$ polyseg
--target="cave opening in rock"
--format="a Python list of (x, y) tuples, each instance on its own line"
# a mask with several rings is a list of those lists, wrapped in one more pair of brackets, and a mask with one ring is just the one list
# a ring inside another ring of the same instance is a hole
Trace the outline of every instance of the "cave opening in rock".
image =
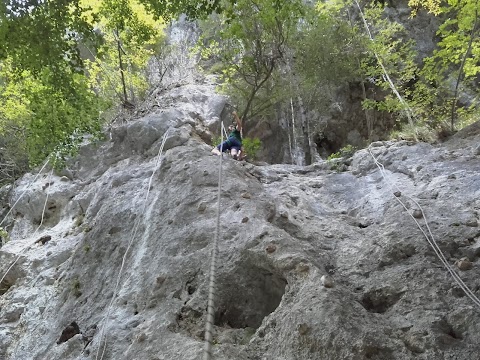
[(236, 269), (233, 274), (229, 274), (219, 285), (217, 302), (215, 317), (215, 325), (223, 327), (238, 328), (252, 328), (257, 329), (261, 324), (264, 318), (274, 311), (278, 307), (285, 292), (285, 288), (287, 283), (284, 278), (265, 269), (245, 265), (245, 267)]
[(320, 134), (316, 134), (315, 136), (314, 134), (313, 140), (316, 146), (317, 151), (322, 158), (326, 158), (330, 155), (339, 151), (339, 150), (342, 146), (341, 142), (329, 139), (324, 136)]

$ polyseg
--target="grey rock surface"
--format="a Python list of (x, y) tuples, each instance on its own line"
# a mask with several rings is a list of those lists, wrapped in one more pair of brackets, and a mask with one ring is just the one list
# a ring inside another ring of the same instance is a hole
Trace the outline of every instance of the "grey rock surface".
[[(480, 287), (480, 227), (475, 225), (480, 215), (480, 158), (476, 152), (480, 135), (472, 126), (440, 146), (402, 142), (378, 142), (339, 163), (319, 162), (307, 167), (288, 165), (256, 165), (223, 157), (220, 223), (213, 354), (215, 360), (400, 359), (476, 359), (480, 351), (480, 309), (460, 288), (435, 254), (424, 235), (430, 229), (444, 256), (476, 296)], [(0, 360), (61, 359), (138, 359), (175, 360), (202, 359), (210, 260), (216, 225), (219, 158), (210, 155), (210, 146), (204, 142), (210, 121), (220, 118), (222, 101), (210, 83), (175, 87), (153, 96), (173, 99), (132, 120), (112, 127), (110, 139), (100, 144), (86, 143), (68, 166), (69, 177), (46, 170), (38, 176), (26, 175), (7, 191), (3, 212), (16, 202), (5, 221), (11, 238), (0, 250), (0, 354)], [(472, 265), (462, 272), (454, 264), (466, 259)], [(158, 155), (165, 132), (168, 136), (161, 159)], [(374, 156), (384, 167), (384, 177), (374, 161)], [(68, 331), (73, 321), (81, 331)], [(422, 217), (412, 217), (415, 210), (421, 211)]]

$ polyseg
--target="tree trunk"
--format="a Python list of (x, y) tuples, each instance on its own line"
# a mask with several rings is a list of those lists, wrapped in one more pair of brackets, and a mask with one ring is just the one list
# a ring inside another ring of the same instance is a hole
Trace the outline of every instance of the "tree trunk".
[[(292, 125), (291, 132), (292, 130), (293, 146), (293, 152), (291, 147), (291, 155), (292, 163), (298, 165), (297, 152), (298, 148), (296, 131), (295, 120), (295, 111), (292, 98), (290, 98), (291, 121)], [(290, 133), (289, 131), (289, 135), (290, 137)]]
[(124, 99), (124, 103), (127, 104), (128, 102), (127, 92), (125, 79), (124, 72), (124, 67), (122, 57), (122, 47), (120, 42), (119, 33), (117, 29), (116, 31), (117, 47), (118, 53), (119, 65), (123, 90)]
[(297, 100), (299, 108), (300, 117), (302, 129), (303, 139), (302, 144), (305, 156), (305, 165), (311, 165), (312, 161), (311, 142), (310, 139), (308, 119), (306, 115), (306, 110), (303, 103), (301, 96), (297, 96)]
[(461, 67), (460, 65), (459, 73), (456, 84), (452, 106), (451, 115), (451, 131), (454, 132), (454, 127), (458, 92), (459, 85), (462, 79), (462, 74), (465, 63), (469, 53), (470, 53), (477, 26), (478, 20), (478, 12), (476, 9), (475, 14), (475, 20), (470, 37), (467, 49), (462, 60)]
[[(367, 131), (368, 142), (372, 142), (372, 134), (374, 122), (373, 110), (371, 109), (365, 109), (364, 111), (366, 119)], [(364, 102), (367, 98), (366, 90), (364, 80), (363, 82), (363, 78), (360, 82), (362, 91), (362, 99)]]

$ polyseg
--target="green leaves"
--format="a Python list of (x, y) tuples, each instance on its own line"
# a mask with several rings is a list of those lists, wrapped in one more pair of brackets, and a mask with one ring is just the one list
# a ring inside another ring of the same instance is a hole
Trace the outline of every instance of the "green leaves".
[[(215, 12), (219, 13), (224, 10), (220, 0), (183, 0), (169, 1), (147, 0), (140, 0), (148, 9), (150, 11), (155, 14), (157, 18), (161, 18), (168, 20), (175, 18), (181, 14), (186, 14), (188, 18), (193, 19), (205, 18), (208, 15)], [(234, 4), (235, 0), (230, 0), (226, 3)]]
[[(0, 151), (0, 158), (12, 158), (10, 149), (17, 147), (28, 155), (27, 160), (30, 165), (36, 165), (52, 152), (62, 156), (72, 152), (84, 134), (98, 135), (102, 124), (101, 113), (119, 90), (118, 62), (117, 56), (119, 49), (124, 52), (122, 74), (130, 92), (140, 96), (147, 88), (144, 70), (148, 59), (153, 53), (152, 48), (160, 38), (159, 34), (164, 24), (149, 16), (142, 5), (134, 0), (42, 0), (18, 1), (10, 0), (1, 4), (0, 23), (0, 38), (3, 42), (0, 52), (0, 143), (10, 144), (4, 152)], [(18, 139), (18, 146), (6, 141), (13, 133)]]
[[(101, 113), (107, 105), (120, 100), (134, 100), (142, 97), (148, 86), (146, 79), (146, 64), (163, 38), (162, 33), (165, 25), (161, 17), (169, 19), (183, 13), (191, 17), (203, 16), (214, 11), (221, 11), (220, 1), (194, 1), (190, 0), (170, 1), (136, 0), (5, 0), (0, 3), (0, 114), (0, 160), (2, 164), (18, 164), (17, 169), (26, 170), (26, 164), (36, 165), (52, 152), (62, 155), (72, 152), (84, 134), (98, 134), (101, 126)], [(19, 174), (16, 170), (8, 172), (10, 177)], [(148, 8), (155, 13), (156, 19), (149, 13)], [(12, 144), (10, 137), (19, 140)], [(28, 154), (24, 157), (13, 156), (19, 154)], [(122, 89), (124, 96), (119, 99)]]
[[(77, 73), (70, 73), (71, 83), (66, 87), (58, 87), (50, 69), (45, 68), (35, 77), (28, 71), (22, 72), (21, 76), (16, 77), (15, 82), (9, 82), (8, 86), (1, 88), (0, 94), (1, 104), (0, 111), (1, 117), (0, 130), (6, 137), (14, 126), (23, 130), (24, 138), (18, 138), (19, 142), (24, 141), (23, 146), (27, 153), (31, 165), (35, 165), (41, 162), (52, 152), (73, 141), (72, 135), (75, 133), (79, 136), (86, 133), (96, 134), (100, 131), (99, 115), (102, 103), (89, 88), (85, 76)], [(9, 69), (4, 67), (0, 77), (4, 78)], [(18, 106), (11, 106), (16, 101)]]
[[(440, 8), (441, 13), (445, 14), (446, 20), (442, 23), (437, 32), (439, 39), (438, 46), (432, 55), (424, 60), (424, 65), (420, 73), (420, 80), (417, 84), (414, 93), (415, 101), (418, 105), (418, 112), (427, 113), (423, 108), (430, 109), (428, 119), (434, 127), (444, 123), (450, 117), (450, 131), (454, 130), (455, 120), (458, 114), (461, 122), (471, 117), (472, 109), (470, 101), (463, 102), (458, 110), (458, 94), (462, 92), (476, 92), (476, 89), (468, 89), (468, 82), (475, 79), (480, 72), (480, 67), (478, 63), (478, 56), (480, 55), (479, 22), (480, 3), (476, 0), (457, 1), (451, 0)], [(466, 85), (461, 92), (462, 83)], [(426, 9), (431, 9), (428, 4)]]
[(260, 139), (258, 138), (252, 138), (245, 137), (242, 141), (242, 146), (245, 153), (245, 154), (249, 159), (254, 160), (258, 157), (258, 153), (262, 147), (262, 143)]
[(216, 69), (220, 74), (225, 84), (224, 91), (228, 92), (237, 104), (241, 106), (244, 120), (263, 113), (276, 102), (277, 97), (282, 87), (279, 82), (281, 78), (278, 74), (280, 64), (284, 61), (291, 37), (304, 11), (303, 1), (296, 0), (284, 2), (273, 0), (260, 0), (255, 2), (244, 0), (233, 3), (227, 2), (223, 3), (222, 14), (213, 17), (212, 22), (205, 26), (206, 31), (203, 40), (204, 44), (210, 44), (214, 45), (208, 53), (213, 55), (213, 60), (217, 61)]
[[(0, 16), (0, 36), (4, 42), (0, 56), (0, 142), (5, 145), (0, 153), (0, 158), (8, 163), (13, 162), (13, 168), (25, 171), (27, 165), (36, 165), (58, 147), (71, 142), (72, 133), (98, 132), (100, 127), (99, 118), (100, 102), (88, 86), (88, 82), (83, 72), (84, 66), (78, 44), (82, 41), (96, 42), (97, 37), (83, 15), (83, 11), (78, 1), (59, 0), (55, 1), (7, 1)], [(17, 142), (13, 143), (7, 139), (14, 135)], [(14, 155), (20, 150), (24, 156)], [(12, 174), (18, 173), (15, 169)]]
[[(359, 76), (358, 62), (360, 55), (364, 50), (365, 39), (357, 35), (357, 29), (352, 26), (340, 16), (342, 12), (336, 3), (332, 4), (333, 8), (329, 8), (326, 3), (321, 3), (311, 17), (304, 24), (301, 31), (296, 36), (292, 46), (296, 54), (295, 71), (302, 76), (302, 81), (308, 88), (312, 89), (319, 86), (339, 84), (354, 79)], [(335, 9), (335, 14), (331, 12)]]
[(103, 41), (94, 60), (88, 62), (87, 68), (96, 89), (99, 93), (113, 103), (121, 101), (125, 103), (135, 101), (135, 99), (142, 98), (148, 86), (145, 71), (148, 61), (154, 54), (153, 50), (163, 38), (164, 25), (162, 21), (155, 21), (142, 4), (135, 0), (105, 0), (100, 2), (93, 0), (82, 0), (82, 4), (90, 8), (95, 16), (92, 20), (92, 25), (102, 33)]
[(58, 64), (67, 62), (72, 70), (79, 72), (83, 64), (77, 44), (79, 40), (95, 42), (97, 38), (91, 27), (82, 16), (82, 10), (77, 0), (35, 1), (17, 1), (11, 0), (6, 2), (6, 9), (0, 16), (0, 37), (3, 41), (4, 46), (0, 56), (0, 60), (11, 56), (14, 65), (14, 69), (27, 70), (31, 71), (34, 75), (39, 73), (43, 67), (49, 67), (53, 70), (57, 70)]

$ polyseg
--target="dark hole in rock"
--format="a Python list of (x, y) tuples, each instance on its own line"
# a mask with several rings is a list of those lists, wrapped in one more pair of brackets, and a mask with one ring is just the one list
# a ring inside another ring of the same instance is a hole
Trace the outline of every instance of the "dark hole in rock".
[(117, 233), (121, 231), (122, 229), (119, 227), (112, 227), (109, 231), (109, 235), (112, 235)]
[(58, 345), (67, 341), (77, 334), (81, 333), (78, 324), (74, 321), (66, 327), (62, 332), (61, 336), (57, 342)]
[(335, 270), (335, 266), (331, 264), (328, 264), (324, 266), (325, 271), (329, 274), (332, 275), (334, 274), (336, 269)]
[(193, 295), (191, 294), (195, 293), (196, 289), (196, 287), (192, 285), (188, 285), (187, 287), (187, 291), (189, 295)]
[(0, 283), (0, 296), (4, 295), (13, 285), (13, 283), (11, 283), (5, 279)]
[(337, 152), (341, 147), (342, 146), (340, 142), (330, 139), (322, 135), (318, 134), (316, 136), (315, 134), (314, 139), (313, 139), (319, 153), (322, 157), (322, 158), (326, 158), (333, 153)]
[[(253, 331), (260, 326), (264, 318), (277, 308), (283, 296), (287, 282), (284, 278), (269, 271), (248, 263), (243, 262), (236, 268), (223, 275), (218, 275), (216, 289), (214, 323), (218, 330), (223, 327), (222, 331), (231, 331), (237, 329)], [(185, 332), (196, 339), (203, 340), (205, 323), (204, 317), (206, 309), (195, 309), (188, 305), (188, 300), (176, 317), (176, 326), (173, 326), (172, 331)], [(189, 293), (198, 289), (196, 285), (187, 283), (186, 289)]]
[(48, 182), (43, 185), (42, 188), (44, 190), (50, 186), (54, 184), (53, 180), (52, 182)]
[(19, 269), (15, 267), (12, 267), (11, 269), (4, 274), (0, 274), (0, 296), (1, 296), (8, 292), (8, 290), (12, 287), (20, 280), (25, 276), (24, 272)]
[(447, 330), (446, 334), (452, 337), (453, 338), (461, 340), (463, 338), (461, 334), (457, 332), (451, 327)]
[(394, 289), (386, 287), (387, 288), (375, 289), (371, 290), (364, 294), (362, 298), (361, 303), (366, 310), (370, 312), (377, 313), (384, 313), (398, 302), (398, 300), (402, 297), (403, 293), (394, 290)]
[(50, 235), (46, 235), (40, 238), (36, 241), (35, 242), (36, 244), (40, 244), (44, 245), (49, 241), (51, 240), (51, 236)]
[(380, 349), (376, 347), (370, 346), (365, 349), (365, 357), (366, 359), (370, 359), (374, 357), (375, 357), (381, 353), (381, 349)]
[(44, 212), (42, 212), (42, 215), (33, 219), (34, 223), (39, 225), (42, 224), (46, 226), (51, 227), (56, 226), (60, 221), (60, 213), (61, 205), (63, 204), (59, 204), (55, 203), (53, 200), (48, 202), (47, 206)]
[(464, 297), (465, 296), (465, 292), (460, 288), (458, 287), (454, 287), (452, 290), (453, 297), (454, 296), (460, 298)]
[(242, 265), (218, 283), (217, 303), (215, 317), (215, 325), (224, 327), (239, 328), (252, 328), (257, 329), (261, 324), (263, 319), (277, 308), (284, 294), (287, 283), (285, 279), (267, 270), (259, 268), (250, 264), (241, 263)]
[(369, 224), (359, 223), (358, 226), (360, 228), (366, 228), (370, 225)]
[(364, 359), (379, 360), (384, 360), (393, 359), (392, 354), (392, 350), (387, 348), (383, 348), (373, 345), (369, 345), (364, 348)]
[(181, 297), (182, 289), (180, 289), (176, 290), (173, 294), (173, 297), (177, 299), (180, 299), (181, 301)]
[(441, 320), (434, 324), (433, 323), (433, 328), (437, 328), (437, 330), (444, 334), (445, 334), (454, 339), (462, 340), (463, 338), (462, 334), (454, 329), (452, 325), (450, 324), (445, 320)]
[(189, 295), (193, 295), (196, 291), (198, 287), (198, 280), (197, 276), (199, 272), (200, 271), (196, 271), (194, 274), (190, 275), (190, 277), (187, 281), (185, 285), (185, 289), (187, 294)]

